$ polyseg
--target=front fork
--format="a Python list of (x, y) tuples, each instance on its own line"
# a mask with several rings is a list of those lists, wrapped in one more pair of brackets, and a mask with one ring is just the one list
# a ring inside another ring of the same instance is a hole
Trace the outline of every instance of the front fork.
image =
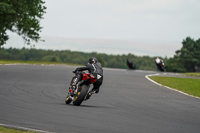
[(77, 83), (76, 84), (75, 88), (73, 85), (74, 82), (77, 82), (77, 80), (79, 80), (75, 77), (74, 77), (71, 82), (69, 89), (68, 96), (69, 96), (71, 100), (73, 100), (75, 95), (77, 94), (79, 87), (81, 84), (82, 83), (84, 82), (82, 81), (80, 81)]

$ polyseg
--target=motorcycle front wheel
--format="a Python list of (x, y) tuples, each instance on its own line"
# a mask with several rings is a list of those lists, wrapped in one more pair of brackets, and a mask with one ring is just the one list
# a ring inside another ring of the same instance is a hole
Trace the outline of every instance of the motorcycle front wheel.
[(70, 104), (72, 100), (70, 99), (69, 94), (68, 95), (65, 100), (66, 105), (67, 104)]
[(77, 106), (78, 106), (82, 103), (84, 99), (87, 94), (89, 87), (90, 86), (84, 85), (83, 85), (79, 87), (78, 91), (73, 100), (73, 104)]

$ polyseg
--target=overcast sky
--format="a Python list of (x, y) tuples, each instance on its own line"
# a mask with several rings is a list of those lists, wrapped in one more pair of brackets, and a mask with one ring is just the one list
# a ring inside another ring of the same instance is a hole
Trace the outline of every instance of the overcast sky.
[[(41, 21), (42, 29), (41, 36), (46, 42), (35, 43), (35, 47), (37, 48), (59, 50), (65, 50), (93, 52), (112, 54), (126, 54), (131, 53), (137, 55), (162, 56), (173, 56), (176, 50), (181, 49), (183, 39), (189, 36), (195, 40), (200, 38), (200, 0), (55, 0), (45, 0), (45, 5), (47, 8), (46, 13)], [(17, 47), (19, 48), (24, 46), (20, 37), (10, 32), (10, 39), (6, 45), (6, 47)]]

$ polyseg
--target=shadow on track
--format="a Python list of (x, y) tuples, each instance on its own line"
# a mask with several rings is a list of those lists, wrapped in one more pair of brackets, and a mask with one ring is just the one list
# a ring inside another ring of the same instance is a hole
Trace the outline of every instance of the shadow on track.
[(72, 104), (68, 104), (58, 103), (54, 103), (52, 104), (61, 105), (70, 106), (84, 108), (113, 108), (111, 107), (106, 106), (102, 106), (88, 105), (84, 105), (76, 106)]

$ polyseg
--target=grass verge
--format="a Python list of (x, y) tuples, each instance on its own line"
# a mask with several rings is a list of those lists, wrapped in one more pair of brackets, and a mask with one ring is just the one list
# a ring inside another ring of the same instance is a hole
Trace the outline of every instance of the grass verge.
[(30, 64), (45, 65), (76, 65), (78, 64), (66, 63), (52, 62), (48, 62), (34, 61), (27, 61), (13, 60), (0, 60), (0, 64)]
[(0, 126), (0, 133), (35, 133), (37, 132), (27, 131), (18, 130), (7, 128)]
[(149, 78), (160, 84), (165, 85), (163, 86), (167, 86), (169, 87), (186, 93), (190, 95), (197, 96), (195, 97), (200, 97), (200, 79), (183, 78), (171, 77), (167, 77), (153, 76), (149, 76)]
[(183, 75), (195, 77), (200, 77), (200, 73), (184, 73)]

